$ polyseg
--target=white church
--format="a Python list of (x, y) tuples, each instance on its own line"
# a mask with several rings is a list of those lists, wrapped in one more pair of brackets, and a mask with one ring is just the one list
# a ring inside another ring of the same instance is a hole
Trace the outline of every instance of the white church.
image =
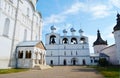
[(41, 40), (42, 34), (42, 17), (40, 13), (36, 10), (36, 4), (38, 0), (0, 0), (0, 70), (1, 68), (3, 69), (12, 67), (23, 68), (32, 68), (38, 65), (45, 65), (46, 63), (45, 59), (45, 55), (46, 53), (45, 48)]
[(54, 31), (57, 29), (53, 26), (51, 26), (51, 33), (46, 34), (46, 41), (45, 45), (47, 50), (46, 51), (46, 63), (50, 65), (89, 65), (90, 63), (90, 55), (89, 48), (88, 37), (83, 35), (83, 32), (81, 28), (79, 31), (79, 36), (75, 35), (76, 30), (73, 28), (70, 29), (71, 34), (70, 36), (68, 35), (67, 34), (68, 31), (65, 28), (63, 31), (64, 35), (62, 36)]

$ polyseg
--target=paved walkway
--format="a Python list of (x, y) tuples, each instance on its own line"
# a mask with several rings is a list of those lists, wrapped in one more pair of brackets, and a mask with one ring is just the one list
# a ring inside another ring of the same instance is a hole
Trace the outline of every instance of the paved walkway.
[(6, 74), (0, 75), (0, 78), (104, 78), (100, 73), (99, 75), (99, 71), (98, 73), (95, 69), (91, 68), (88, 68), (84, 66), (55, 66), (51, 69), (41, 70), (32, 70), (25, 72), (16, 73), (10, 74)]

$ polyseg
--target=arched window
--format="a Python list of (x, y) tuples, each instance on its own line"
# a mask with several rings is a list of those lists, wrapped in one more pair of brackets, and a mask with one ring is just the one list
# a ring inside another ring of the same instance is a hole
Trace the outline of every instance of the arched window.
[(50, 37), (50, 42), (48, 43), (52, 44), (55, 44), (56, 42), (56, 37), (57, 36), (53, 35), (51, 36)]
[(8, 37), (10, 24), (10, 21), (7, 17), (5, 20), (3, 33), (4, 36)]
[(26, 51), (26, 58), (31, 58), (32, 53), (30, 52), (32, 51), (27, 52), (29, 51)]
[(62, 41), (63, 44), (68, 44), (68, 39), (66, 38), (65, 37)]
[(71, 44), (77, 44), (77, 39), (76, 38), (72, 38), (71, 40)]
[(23, 51), (19, 51), (18, 54), (18, 58), (23, 58)]
[(30, 52), (26, 51), (26, 58), (29, 58), (29, 53)]
[(24, 41), (28, 40), (27, 39), (27, 30), (25, 28), (24, 33)]
[(29, 57), (30, 59), (32, 54), (30, 50), (29, 52)]
[(85, 40), (85, 38), (83, 37), (81, 38), (80, 39), (80, 43), (86, 43)]

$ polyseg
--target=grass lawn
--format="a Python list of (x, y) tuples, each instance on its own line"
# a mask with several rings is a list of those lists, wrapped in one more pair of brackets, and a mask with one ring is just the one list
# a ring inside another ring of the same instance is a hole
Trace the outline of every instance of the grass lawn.
[(104, 75), (105, 78), (120, 78), (120, 67), (116, 66), (101, 67), (96, 66), (93, 68), (96, 68), (100, 73)]
[(4, 74), (13, 73), (21, 72), (29, 70), (30, 69), (0, 69), (0, 74)]

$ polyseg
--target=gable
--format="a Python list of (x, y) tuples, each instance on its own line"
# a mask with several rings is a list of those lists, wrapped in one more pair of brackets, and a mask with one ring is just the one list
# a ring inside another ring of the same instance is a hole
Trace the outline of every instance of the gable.
[(43, 50), (47, 50), (46, 49), (42, 41), (38, 43), (35, 47), (39, 48)]

